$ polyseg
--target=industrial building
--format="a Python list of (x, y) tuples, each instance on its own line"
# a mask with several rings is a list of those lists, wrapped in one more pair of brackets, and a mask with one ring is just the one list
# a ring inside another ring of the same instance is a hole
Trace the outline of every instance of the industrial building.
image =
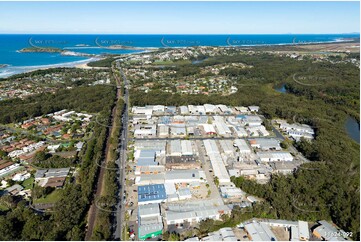
[(215, 105), (209, 104), (204, 104), (204, 106), (206, 114), (213, 114), (217, 112), (217, 107)]
[(166, 165), (165, 165), (167, 169), (199, 169), (200, 167), (200, 162), (198, 162), (195, 156), (191, 156), (187, 155), (189, 156), (167, 156), (166, 159)]
[(236, 187), (230, 186), (221, 186), (220, 188), (221, 196), (224, 198), (239, 198), (244, 196), (245, 194), (241, 189)]
[(140, 240), (145, 240), (149, 238), (153, 238), (157, 236), (162, 234), (163, 228), (163, 224), (159, 205), (157, 202), (156, 204), (152, 204), (140, 205), (138, 207), (138, 236)]
[(263, 125), (256, 125), (254, 126), (250, 126), (246, 127), (247, 133), (250, 135), (248, 136), (254, 137), (258, 137), (269, 136), (270, 134)]
[(188, 107), (186, 106), (181, 106), (179, 107), (180, 111), (180, 114), (183, 115), (188, 115), (189, 113)]
[(289, 152), (279, 151), (274, 151), (272, 152), (258, 152), (257, 154), (261, 162), (270, 162), (285, 161), (289, 162), (293, 161), (293, 157)]
[(138, 138), (149, 137), (156, 137), (157, 129), (155, 124), (136, 124), (134, 130), (134, 136)]
[(171, 140), (169, 143), (170, 147), (169, 152), (170, 150), (169, 154), (172, 156), (180, 156), (182, 155), (182, 151), (181, 142), (180, 140)]
[(186, 134), (186, 129), (184, 124), (175, 125), (175, 124), (170, 127), (170, 132), (172, 136), (180, 137), (184, 137)]
[(324, 220), (321, 221), (318, 221), (318, 225), (317, 227), (313, 229), (313, 235), (317, 237), (317, 238), (321, 240), (332, 241), (343, 241), (347, 239), (342, 236), (344, 232), (336, 228), (336, 227)]
[(144, 204), (157, 203), (165, 202), (166, 200), (166, 194), (164, 184), (155, 184), (157, 185), (152, 185), (138, 186), (138, 204), (140, 205)]
[(248, 108), (250, 112), (258, 112), (259, 110), (259, 106), (249, 106)]
[(208, 156), (211, 162), (212, 167), (214, 172), (214, 176), (218, 177), (219, 182), (221, 183), (230, 182), (230, 178), (225, 166), (224, 162), (221, 156), (215, 140), (204, 140), (203, 143)]
[(234, 152), (233, 142), (230, 140), (219, 140), (219, 143), (223, 151), (226, 155), (232, 155)]
[(277, 239), (275, 235), (271, 230), (268, 225), (255, 221), (245, 225), (244, 227), (251, 241), (277, 241)]
[(208, 234), (208, 236), (201, 239), (201, 241), (237, 241), (237, 238), (234, 233), (231, 227), (224, 227), (226, 228), (222, 228), (219, 230)]
[(251, 147), (260, 149), (265, 151), (270, 150), (276, 150), (278, 151), (282, 149), (280, 146), (280, 142), (277, 140), (273, 138), (253, 138), (255, 139), (250, 139), (249, 142), (251, 146)]
[(255, 126), (261, 126), (263, 121), (262, 120), (259, 116), (255, 115), (240, 115), (235, 118), (240, 117), (244, 124), (250, 126), (250, 127)]
[(208, 218), (218, 220), (220, 219), (222, 214), (228, 214), (232, 211), (228, 206), (208, 200), (206, 201), (198, 201), (194, 202), (190, 201), (186, 203), (178, 204), (168, 204), (165, 214), (165, 217), (168, 225), (175, 224), (180, 224), (186, 222), (192, 223), (195, 222), (199, 222)]
[(137, 150), (139, 151), (135, 151), (135, 158), (137, 162), (137, 166), (155, 166), (159, 164), (156, 161), (156, 151), (154, 150)]
[(214, 125), (216, 128), (218, 132), (218, 135), (224, 136), (227, 135), (231, 135), (232, 133), (228, 126), (226, 124), (223, 119), (223, 117), (218, 116), (214, 116)]
[(137, 150), (155, 150), (158, 156), (160, 154), (165, 154), (166, 146), (166, 141), (164, 140), (136, 140), (134, 144), (134, 149)]
[(271, 227), (281, 227), (287, 229), (290, 233), (290, 241), (308, 241), (310, 238), (310, 230), (307, 222), (303, 221), (293, 221), (283, 220), (270, 219), (260, 222)]
[(221, 112), (221, 113), (226, 114), (232, 114), (232, 109), (228, 107), (225, 105), (216, 105), (217, 107)]
[(158, 174), (163, 173), (165, 172), (165, 168), (164, 166), (154, 165), (150, 166), (137, 166), (135, 170), (135, 175), (137, 176), (145, 174)]
[(238, 148), (238, 152), (243, 155), (250, 155), (252, 151), (251, 150), (249, 146), (245, 140), (243, 139), (235, 139), (234, 142), (234, 146)]
[(162, 125), (158, 124), (158, 136), (161, 137), (168, 137), (169, 133), (169, 126), (161, 124)]
[(165, 180), (165, 173), (160, 173), (156, 174), (143, 174), (139, 176), (136, 176), (135, 180), (135, 184), (138, 185), (143, 185), (160, 184), (164, 184)]
[(194, 153), (192, 147), (192, 142), (189, 140), (181, 140), (181, 154), (184, 156), (192, 156)]
[(133, 107), (132, 109), (132, 113), (136, 114), (145, 115), (146, 115), (150, 117), (151, 116), (153, 112), (153, 108), (151, 107), (145, 106), (147, 107)]
[(248, 135), (247, 131), (242, 127), (238, 126), (232, 126), (236, 135), (241, 138), (242, 137), (247, 137)]
[(188, 184), (192, 182), (200, 182), (201, 180), (205, 180), (205, 175), (203, 171), (194, 169), (195, 170), (175, 170), (167, 171), (165, 175), (165, 178), (166, 182), (171, 182), (181, 184)]
[(138, 230), (138, 238), (141, 240), (145, 240), (149, 238), (153, 238), (159, 236), (163, 234), (163, 224), (159, 223), (157, 224), (153, 224), (139, 225)]
[(204, 124), (202, 125), (205, 132), (205, 134), (210, 135), (212, 135), (217, 134), (215, 129), (213, 125), (209, 124)]

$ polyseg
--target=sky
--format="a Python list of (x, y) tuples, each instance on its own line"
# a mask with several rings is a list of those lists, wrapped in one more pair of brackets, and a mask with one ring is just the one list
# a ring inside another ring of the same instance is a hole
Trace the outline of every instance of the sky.
[(360, 2), (353, 2), (0, 2), (0, 33), (29, 33), (34, 34), (38, 33), (91, 34), (221, 34), (316, 34), (360, 32)]

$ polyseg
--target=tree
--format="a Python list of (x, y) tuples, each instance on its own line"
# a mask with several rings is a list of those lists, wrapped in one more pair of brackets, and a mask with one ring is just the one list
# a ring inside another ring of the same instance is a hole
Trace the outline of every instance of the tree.
[(214, 178), (214, 182), (217, 187), (219, 186), (219, 179), (216, 175)]

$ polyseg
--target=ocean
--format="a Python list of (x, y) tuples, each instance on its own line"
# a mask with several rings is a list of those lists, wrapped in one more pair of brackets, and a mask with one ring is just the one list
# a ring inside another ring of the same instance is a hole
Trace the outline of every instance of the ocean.
[[(11, 75), (44, 67), (70, 66), (95, 60), (103, 54), (129, 54), (143, 51), (147, 48), (170, 48), (194, 46), (243, 46), (297, 44), (316, 43), (337, 42), (344, 41), (350, 38), (359, 38), (359, 34), (310, 34), (296, 35), (292, 34), (264, 35), (168, 35), (55, 35), (33, 34), (0, 34), (0, 65), (8, 65), (0, 69), (0, 77), (6, 77)], [(60, 48), (69, 51), (69, 55), (63, 55), (59, 53), (22, 53), (18, 51), (28, 47), (51, 47)], [(126, 46), (132, 48), (118, 49), (112, 49), (108, 47), (118, 45)], [(82, 56), (79, 54), (87, 54), (93, 56)], [(70, 55), (74, 52), (78, 55)]]

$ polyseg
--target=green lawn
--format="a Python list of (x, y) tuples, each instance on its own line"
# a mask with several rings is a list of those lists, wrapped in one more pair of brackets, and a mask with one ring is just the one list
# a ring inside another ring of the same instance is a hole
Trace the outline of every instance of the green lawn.
[(9, 208), (5, 206), (0, 204), (0, 211), (5, 211), (9, 210)]
[(30, 177), (29, 179), (23, 181), (21, 185), (24, 187), (24, 190), (31, 189), (33, 185), (34, 181), (34, 177)]
[(34, 204), (41, 203), (54, 203), (58, 201), (59, 200), (60, 200), (62, 194), (62, 190), (60, 189), (56, 189), (58, 190), (55, 190), (51, 193), (45, 197), (40, 198), (33, 201)]

